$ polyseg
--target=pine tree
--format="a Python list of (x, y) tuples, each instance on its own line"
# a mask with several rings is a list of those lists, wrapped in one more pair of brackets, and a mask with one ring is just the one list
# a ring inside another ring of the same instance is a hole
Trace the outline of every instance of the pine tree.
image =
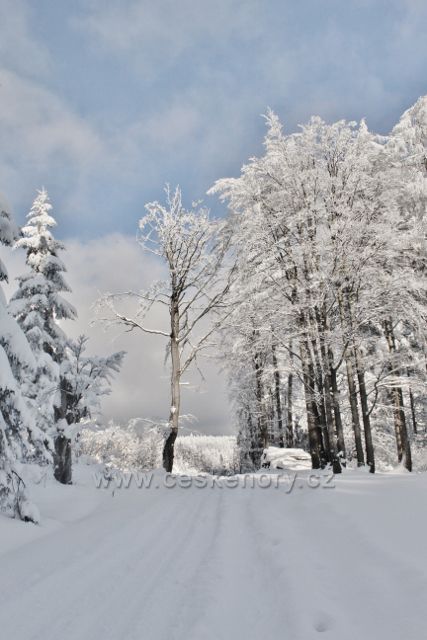
[(51, 214), (52, 207), (46, 190), (42, 189), (38, 194), (27, 217), (27, 223), (22, 230), (22, 236), (16, 241), (15, 246), (27, 250), (26, 264), (31, 270), (18, 278), (18, 289), (11, 299), (9, 307), (25, 334), (30, 344), (36, 360), (35, 374), (22, 385), (30, 408), (34, 413), (37, 425), (46, 433), (48, 446), (52, 448), (52, 442), (57, 436), (57, 423), (65, 417), (64, 410), (66, 392), (61, 371), (64, 361), (67, 342), (66, 336), (58, 324), (58, 320), (76, 318), (76, 312), (72, 305), (65, 300), (60, 294), (71, 291), (64, 278), (65, 266), (58, 254), (64, 249), (64, 245), (54, 238), (51, 229), (57, 225)]
[[(41, 435), (28, 412), (17, 377), (24, 370), (27, 376), (35, 367), (34, 357), (24, 334), (15, 320), (8, 312), (4, 295), (0, 286), (0, 508), (10, 511), (25, 520), (36, 520), (35, 510), (30, 510), (30, 505), (25, 495), (24, 484), (19, 474), (18, 465), (20, 461), (31, 456), (40, 443)], [(7, 206), (0, 204), (0, 243), (9, 247), (18, 236), (18, 232)], [(0, 283), (8, 281), (7, 270), (0, 260)]]
[(82, 419), (91, 417), (100, 411), (100, 397), (110, 393), (113, 374), (119, 372), (125, 355), (124, 351), (116, 352), (107, 357), (89, 356), (86, 353), (88, 338), (81, 334), (77, 339), (68, 341), (63, 368), (63, 377), (67, 386), (67, 409), (66, 420), (69, 425), (80, 423)]

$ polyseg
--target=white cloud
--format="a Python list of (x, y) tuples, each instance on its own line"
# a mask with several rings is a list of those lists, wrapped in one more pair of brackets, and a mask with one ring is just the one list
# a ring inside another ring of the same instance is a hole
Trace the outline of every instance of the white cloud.
[(148, 143), (154, 147), (169, 148), (186, 143), (192, 138), (197, 136), (203, 123), (202, 115), (196, 105), (186, 100), (184, 95), (181, 100), (176, 99), (173, 103), (168, 105), (163, 109), (149, 117), (133, 124), (127, 131), (127, 139)]
[(50, 56), (45, 45), (34, 38), (31, 31), (31, 12), (25, 0), (2, 0), (0, 4), (0, 58), (2, 66), (27, 75), (47, 75), (51, 68)]
[(149, 0), (128, 0), (119, 4), (112, 2), (93, 3), (91, 8), (85, 14), (74, 21), (76, 26), (90, 35), (92, 43), (105, 52), (132, 53), (132, 61), (150, 75), (154, 75), (162, 68), (170, 68), (179, 57), (197, 47), (217, 47), (233, 38), (244, 41), (256, 38), (260, 32), (259, 22), (263, 12), (263, 3), (258, 0), (217, 0), (213, 2), (196, 2), (192, 0), (165, 0), (161, 2), (153, 2)]
[(1, 92), (0, 109), (0, 125), (2, 132), (3, 144), (17, 153), (23, 154), (27, 162), (49, 166), (56, 154), (61, 153), (74, 163), (92, 164), (101, 157), (104, 150), (103, 143), (88, 123), (74, 113), (57, 97), (51, 92), (32, 81), (24, 79), (13, 73), (3, 69), (0, 73), (0, 88)]
[(71, 212), (71, 206), (67, 206), (67, 198), (78, 202), (77, 214), (84, 208), (85, 194), (91, 177), (103, 167), (107, 171), (110, 156), (108, 145), (88, 122), (74, 113), (66, 104), (51, 91), (32, 80), (21, 77), (15, 73), (4, 69), (0, 69), (0, 144), (1, 148), (0, 169), (0, 184), (11, 202), (30, 203), (36, 188), (56, 184), (61, 192), (61, 207)]

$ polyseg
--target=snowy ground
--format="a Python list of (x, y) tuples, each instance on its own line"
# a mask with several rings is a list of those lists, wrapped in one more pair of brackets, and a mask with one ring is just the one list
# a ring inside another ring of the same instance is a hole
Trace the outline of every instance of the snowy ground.
[(427, 475), (369, 475), (350, 472), (335, 481), (335, 488), (308, 488), (305, 472), (300, 472), (291, 492), (287, 482), (278, 488), (164, 488), (108, 490), (96, 489), (87, 469), (81, 468), (79, 481), (73, 487), (37, 486), (34, 491), (44, 519), (39, 527), (0, 517), (0, 640), (218, 640), (273, 638), (288, 640), (307, 640), (320, 637), (344, 640), (416, 640), (425, 638), (427, 592), (426, 515)]

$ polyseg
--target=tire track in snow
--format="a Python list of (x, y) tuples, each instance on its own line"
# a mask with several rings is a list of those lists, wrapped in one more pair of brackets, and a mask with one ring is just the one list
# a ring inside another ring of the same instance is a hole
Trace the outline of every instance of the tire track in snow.
[[(0, 610), (0, 628), (7, 629), (12, 625), (14, 633), (22, 632), (24, 638), (49, 640), (60, 636), (63, 640), (88, 637), (115, 638), (120, 635), (109, 635), (109, 629), (114, 627), (121, 618), (121, 610), (134, 596), (142, 584), (156, 574), (156, 565), (162, 565), (163, 550), (162, 545), (166, 548), (171, 536), (169, 526), (184, 527), (189, 514), (182, 509), (179, 493), (165, 491), (161, 499), (148, 505), (148, 509), (144, 509), (144, 500), (131, 500), (127, 511), (120, 508), (115, 514), (114, 507), (100, 518), (98, 513), (92, 520), (81, 521), (65, 531), (62, 543), (53, 545), (50, 536), (39, 541), (37, 558), (29, 545), (19, 551), (28, 555), (28, 571), (36, 576), (29, 585), (23, 575), (21, 580), (15, 580), (15, 599), (6, 599)], [(141, 558), (149, 555), (152, 560), (148, 561), (147, 572), (135, 577), (135, 572), (141, 564)], [(67, 553), (67, 545), (72, 545), (73, 553)], [(31, 619), (21, 613), (31, 611)], [(135, 510), (142, 506), (142, 515)], [(48, 565), (43, 564), (43, 558), (47, 559)], [(47, 611), (46, 602), (50, 605)]]

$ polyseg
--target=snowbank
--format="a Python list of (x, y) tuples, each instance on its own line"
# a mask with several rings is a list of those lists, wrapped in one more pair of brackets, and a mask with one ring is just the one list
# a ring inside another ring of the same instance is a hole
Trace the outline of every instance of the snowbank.
[(269, 447), (264, 450), (261, 460), (262, 467), (267, 468), (297, 470), (311, 469), (312, 464), (310, 455), (302, 449), (294, 448), (287, 448)]

